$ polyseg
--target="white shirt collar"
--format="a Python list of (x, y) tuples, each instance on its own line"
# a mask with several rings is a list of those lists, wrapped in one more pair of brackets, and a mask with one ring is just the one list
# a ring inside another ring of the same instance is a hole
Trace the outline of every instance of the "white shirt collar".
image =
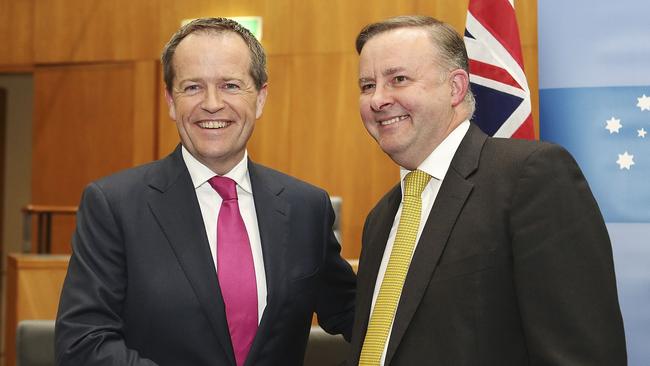
[[(437, 180), (442, 181), (448, 170), (454, 155), (470, 126), (470, 122), (466, 119), (452, 131), (432, 152), (420, 165), (417, 169), (422, 170)], [(410, 171), (400, 166), (400, 176), (402, 183), (405, 177)]]
[[(182, 145), (182, 156), (189, 172), (195, 189), (197, 189), (206, 183), (210, 179), (216, 175), (212, 170), (199, 161)], [(245, 154), (241, 161), (237, 164), (227, 173), (223, 175), (234, 180), (240, 188), (249, 193), (252, 193), (250, 178), (248, 172), (248, 157), (247, 150), (245, 150)]]

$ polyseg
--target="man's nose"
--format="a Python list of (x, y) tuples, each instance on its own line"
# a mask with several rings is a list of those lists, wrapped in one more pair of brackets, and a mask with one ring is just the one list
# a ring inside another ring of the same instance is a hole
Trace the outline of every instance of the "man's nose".
[(380, 111), (384, 109), (393, 104), (393, 97), (391, 92), (384, 87), (376, 86), (374, 92), (371, 97), (371, 107), (373, 111)]
[(201, 108), (207, 112), (211, 113), (215, 113), (224, 107), (224, 104), (222, 96), (219, 90), (215, 87), (210, 86), (212, 87), (208, 87), (206, 93), (204, 94), (204, 98), (201, 104)]

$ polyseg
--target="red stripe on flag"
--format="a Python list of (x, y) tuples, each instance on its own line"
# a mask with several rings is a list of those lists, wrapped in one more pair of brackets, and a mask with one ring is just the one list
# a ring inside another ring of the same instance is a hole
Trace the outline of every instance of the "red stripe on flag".
[(471, 59), (470, 58), (469, 63), (470, 73), (476, 75), (499, 82), (515, 87), (519, 89), (523, 89), (516, 81), (507, 71), (502, 68), (492, 65)]
[(470, 0), (468, 10), (509, 52), (517, 62), (523, 68), (523, 58), (521, 52), (521, 47), (515, 12), (514, 9), (507, 0)]
[(534, 130), (532, 115), (529, 115), (526, 119), (520, 126), (512, 135), (511, 137), (514, 138), (533, 140), (535, 139), (535, 135)]

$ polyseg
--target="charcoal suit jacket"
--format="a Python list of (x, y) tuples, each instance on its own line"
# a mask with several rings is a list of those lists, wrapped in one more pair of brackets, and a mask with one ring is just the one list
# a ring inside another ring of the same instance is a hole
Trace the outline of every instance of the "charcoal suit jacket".
[[(385, 365), (493, 366), (554, 365), (622, 366), (626, 364), (625, 339), (616, 288), (611, 246), (602, 216), (582, 173), (573, 159), (564, 149), (554, 144), (508, 139), (490, 138), (472, 124), (455, 154), (424, 227), (407, 274), (388, 345)], [(359, 266), (357, 301), (350, 364), (357, 365), (368, 323), (375, 282), (391, 227), (401, 200), (400, 186), (396, 185), (371, 211), (364, 226), (362, 249)]]
[[(61, 296), (55, 331), (57, 365), (138, 365), (203, 366), (236, 365), (217, 276), (196, 194), (179, 146), (165, 159), (125, 171), (90, 184), (84, 191), (77, 218), (77, 227), (73, 240), (73, 252)], [(322, 190), (265, 167), (250, 162), (248, 166), (259, 227), (267, 286), (267, 304), (245, 365), (301, 365), (314, 311), (323, 329), (333, 333), (350, 334), (354, 307), (355, 276), (350, 267), (340, 256), (340, 247), (332, 231), (334, 215), (328, 195)]]

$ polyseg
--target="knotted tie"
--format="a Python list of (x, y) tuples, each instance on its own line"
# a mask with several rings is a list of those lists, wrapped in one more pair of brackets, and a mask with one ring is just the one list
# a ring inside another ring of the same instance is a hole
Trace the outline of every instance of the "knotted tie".
[(217, 271), (218, 279), (225, 305), (227, 321), (237, 365), (240, 366), (244, 364), (258, 327), (258, 308), (255, 272), (249, 238), (239, 208), (235, 181), (226, 177), (216, 176), (209, 180), (210, 184), (223, 199), (218, 217), (217, 228)]
[(395, 315), (398, 303), (411, 260), (420, 222), (422, 203), (421, 194), (432, 176), (422, 171), (416, 170), (407, 174), (404, 183), (404, 192), (401, 215), (395, 239), (386, 270), (370, 319), (365, 339), (362, 348), (359, 366), (375, 366), (379, 365)]

